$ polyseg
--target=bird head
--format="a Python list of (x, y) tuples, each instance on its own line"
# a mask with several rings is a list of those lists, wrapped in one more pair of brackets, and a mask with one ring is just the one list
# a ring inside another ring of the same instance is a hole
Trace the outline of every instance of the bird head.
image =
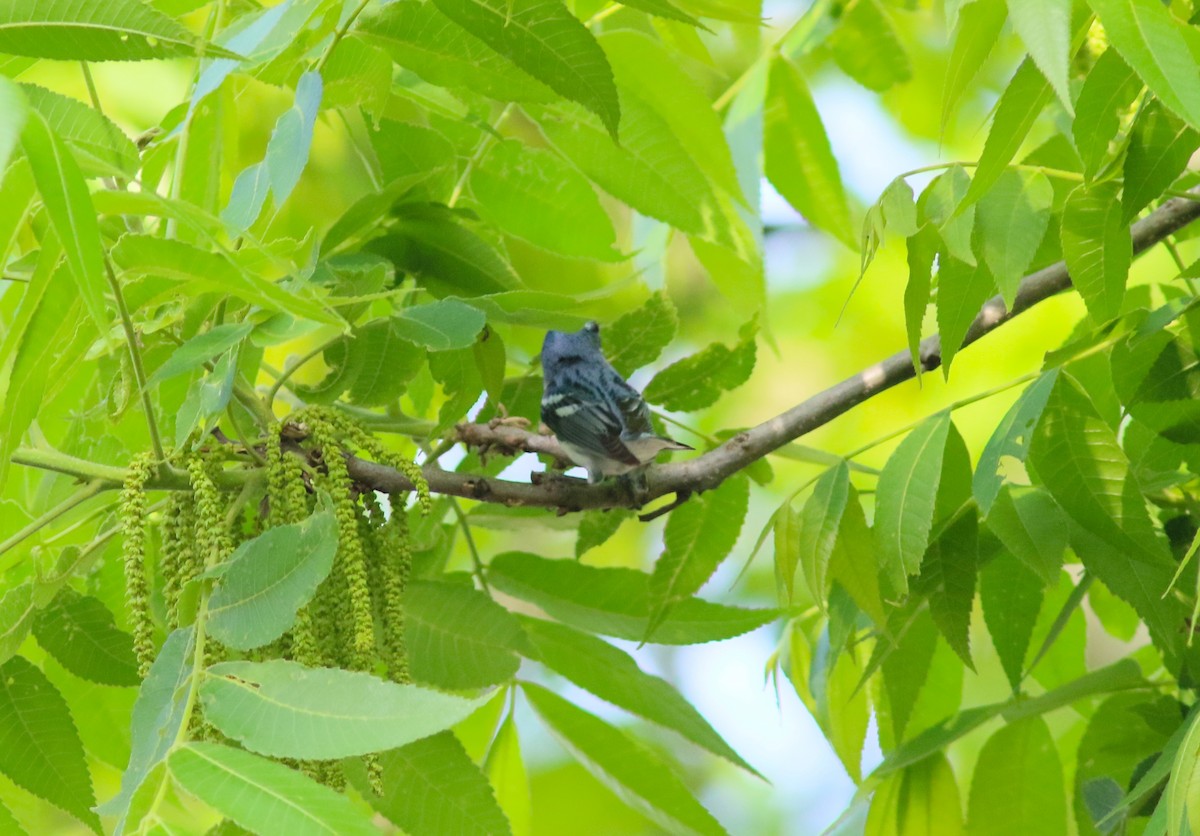
[(581, 330), (573, 332), (548, 331), (544, 340), (541, 353), (542, 366), (548, 375), (564, 369), (594, 359), (600, 355), (599, 325), (595, 322), (590, 320)]

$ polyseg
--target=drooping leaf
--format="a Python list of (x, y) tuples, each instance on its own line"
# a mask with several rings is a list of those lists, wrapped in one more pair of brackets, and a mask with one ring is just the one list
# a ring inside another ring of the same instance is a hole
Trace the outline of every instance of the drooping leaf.
[(643, 671), (627, 653), (594, 636), (566, 626), (543, 620), (524, 618), (521, 623), (534, 649), (531, 656), (580, 687), (624, 709), (674, 731), (695, 744), (749, 771), (755, 772), (720, 736), (695, 708), (667, 681)]
[(4, 172), (18, 143), (27, 118), (28, 104), (20, 86), (16, 85), (8, 77), (0, 76), (0, 123), (0, 132), (0, 172)]
[(51, 604), (37, 613), (33, 621), (33, 632), (40, 645), (58, 660), (65, 668), (81, 678), (107, 685), (135, 686), (140, 683), (131, 635), (117, 628), (113, 615), (101, 601), (93, 597), (83, 596), (68, 587), (60, 591)]
[(1043, 581), (1034, 572), (1006, 552), (1001, 552), (980, 570), (980, 595), (984, 619), (1001, 664), (1014, 692), (1020, 687), (1033, 629), (1043, 602)]
[(308, 602), (331, 570), (338, 544), (334, 513), (326, 507), (299, 523), (275, 526), (238, 546), (225, 565), (209, 600), (208, 629), (223, 645), (240, 650), (250, 650), (275, 640), (294, 625), (297, 611)]
[(594, 511), (584, 512), (581, 516), (579, 524), (575, 550), (577, 559), (591, 549), (602, 545), (612, 537), (624, 521), (633, 516), (627, 509), (612, 509), (605, 511)]
[(842, 519), (849, 496), (849, 468), (844, 461), (826, 471), (817, 482), (799, 517), (798, 524), (798, 560), (810, 593), (818, 605), (824, 610), (829, 582), (829, 566), (841, 528)]
[(972, 266), (977, 264), (973, 246), (973, 236), (976, 208), (973, 203), (964, 199), (972, 181), (964, 166), (955, 164), (929, 183), (918, 200), (917, 207), (919, 220), (935, 227), (943, 242), (945, 251), (958, 260)]
[(177, 348), (173, 353), (147, 380), (147, 386), (151, 387), (174, 376), (192, 371), (200, 367), (206, 362), (224, 353), (242, 341), (254, 327), (252, 323), (243, 322), (219, 325), (188, 340)]
[(1076, 102), (1072, 133), (1076, 147), (1084, 164), (1084, 170), (1089, 178), (1095, 177), (1108, 157), (1109, 145), (1119, 131), (1122, 114), (1134, 100), (1142, 88), (1142, 83), (1116, 50), (1111, 48), (1105, 50), (1097, 60), (1084, 82)]
[(939, 753), (887, 776), (876, 791), (867, 817), (865, 833), (869, 836), (887, 836), (905, 834), (937, 834), (947, 836), (962, 836), (964, 829), (960, 796), (954, 772), (944, 754)]
[(397, 336), (433, 351), (440, 351), (465, 348), (473, 345), (486, 322), (486, 317), (481, 311), (457, 299), (445, 299), (430, 303), (403, 308), (392, 321), (392, 330)]
[(519, 661), (514, 651), (521, 647), (521, 629), (515, 617), (484, 593), (463, 585), (419, 580), (410, 584), (404, 596), (405, 635), (411, 673), (415, 681), (446, 689), (460, 690), (498, 684), (512, 677), (517, 671)]
[(804, 79), (790, 62), (783, 58), (777, 58), (771, 63), (770, 81), (764, 116), (764, 171), (771, 183), (810, 224), (832, 234), (850, 248), (855, 250), (858, 242), (852, 224), (841, 177), (820, 117)]
[[(776, 511), (773, 517), (774, 563), (776, 585), (781, 602), (790, 605), (793, 601), (796, 575), (799, 566), (800, 514), (790, 503), (785, 501)], [(765, 540), (766, 528), (759, 538)]]
[(611, 135), (616, 138), (621, 117), (621, 108), (611, 70), (606, 57), (587, 28), (557, 0), (432, 0), (440, 11), (496, 51), (561, 95), (585, 106), (599, 117)]
[(879, 0), (861, 0), (847, 6), (828, 42), (835, 61), (844, 72), (870, 90), (884, 91), (896, 84), (908, 81), (912, 74), (911, 63), (888, 12)]
[(293, 833), (374, 834), (378, 832), (366, 816), (345, 796), (286, 766), (246, 751), (219, 744), (194, 741), (174, 749), (168, 758), (168, 768), (172, 777), (184, 790), (252, 832), (276, 831)]
[(32, 84), (22, 84), (21, 89), (30, 106), (42, 114), (53, 133), (59, 136), (74, 154), (85, 175), (114, 174), (132, 177), (140, 166), (140, 157), (137, 147), (117, 126), (98, 111), (77, 100)]
[(1004, 488), (998, 495), (987, 516), (988, 527), (1012, 554), (1047, 584), (1056, 583), (1059, 576), (1068, 539), (1068, 531), (1065, 517), (1053, 498), (1041, 490), (1017, 491)]
[[(0, 53), (64, 60), (90, 61), (159, 59), (196, 54), (201, 46), (195, 37), (174, 20), (139, 0), (113, 0), (98, 4), (80, 3), (69, 0), (5, 0), (0, 6)], [(210, 43), (205, 46), (205, 54), (238, 57)]]
[(846, 505), (842, 515), (839, 530), (829, 562), (829, 573), (850, 595), (859, 608), (877, 624), (883, 624), (886, 619), (880, 588), (879, 574), (880, 570), (870, 529), (867, 525), (865, 515), (856, 489), (850, 484)]
[(528, 774), (521, 753), (516, 724), (511, 712), (501, 725), (488, 751), (484, 766), (484, 770), (495, 794), (496, 799), (509, 823), (514, 836), (530, 836), (532, 829), (532, 804)]
[(6, 661), (16, 653), (31, 631), (34, 616), (37, 610), (34, 598), (34, 585), (31, 580), (12, 587), (0, 598), (0, 662)]
[(1003, 481), (1000, 469), (1005, 458), (1011, 458), (1023, 464), (1027, 453), (1032, 431), (1039, 419), (1057, 379), (1058, 371), (1052, 370), (1041, 376), (1025, 389), (997, 426), (981, 455), (973, 477), (973, 492), (982, 511), (987, 515), (1000, 491)]
[(943, 134), (958, 103), (997, 43), (1006, 17), (1006, 4), (998, 2), (970, 2), (963, 8), (959, 16), (943, 89), (941, 128)]
[[(851, 779), (857, 782), (861, 779), (862, 752), (870, 716), (870, 709), (866, 690), (857, 686), (863, 676), (855, 653), (843, 653), (831, 662), (831, 668), (826, 673), (820, 665), (813, 666), (810, 676), (815, 705), (815, 716), (822, 730)], [(833, 647), (827, 647), (829, 637), (827, 631), (822, 634), (820, 649), (833, 653)]]
[[(497, 589), (538, 606), (551, 616), (577, 628), (638, 642), (645, 636), (650, 615), (649, 576), (634, 569), (587, 567), (573, 560), (552, 560), (518, 552), (507, 552), (494, 558), (488, 568), (489, 582)], [(731, 638), (766, 624), (777, 616), (777, 610), (741, 608), (715, 604), (696, 597), (677, 602), (654, 632), (652, 642), (664, 644), (694, 644)]]
[(1111, 44), (1158, 98), (1172, 111), (1194, 128), (1200, 129), (1200, 91), (1191, 82), (1195, 61), (1189, 29), (1160, 4), (1151, 0), (1089, 0), (1089, 4), (1103, 25)]
[(1008, 169), (1003, 173), (977, 206), (976, 221), (980, 234), (981, 255), (1007, 305), (1011, 309), (1020, 282), (1036, 255), (1050, 221), (1053, 190), (1047, 177), (1039, 172), (1028, 174)]
[(932, 225), (925, 224), (916, 233), (908, 237), (906, 244), (906, 256), (908, 275), (904, 293), (904, 306), (905, 324), (908, 347), (915, 371), (920, 374), (923, 370), (920, 346), (924, 319), (930, 301), (933, 263), (938, 256), (939, 237), (938, 232)]
[[(930, 612), (939, 629), (950, 645), (968, 667), (974, 668), (970, 653), (969, 630), (975, 590), (978, 558), (978, 522), (973, 506), (963, 512), (951, 512), (951, 520), (938, 537), (931, 542), (922, 559), (921, 574), (915, 587), (928, 596)], [(939, 506), (943, 501), (947, 487), (955, 480), (969, 484), (969, 464), (965, 444), (953, 429), (947, 442), (943, 476), (939, 489)]]
[(690, 25), (705, 28), (701, 22), (677, 8), (668, 0), (630, 0), (630, 2), (622, 2), (623, 6), (638, 9), (652, 15), (689, 24)]
[(996, 292), (996, 282), (983, 260), (974, 267), (951, 256), (941, 258), (938, 274), (937, 320), (941, 343), (942, 372), (948, 380), (952, 363), (962, 345), (972, 324), (984, 303)]
[(1046, 722), (1041, 717), (1031, 717), (1003, 727), (993, 734), (981, 750), (972, 782), (968, 808), (968, 827), (972, 834), (999, 834), (1017, 831), (1034, 836), (1060, 834), (1067, 828), (1065, 797), (1060, 757)]
[(1130, 221), (1154, 199), (1160, 196), (1184, 170), (1200, 142), (1200, 133), (1170, 112), (1156, 99), (1151, 99), (1142, 110), (1133, 124), (1124, 164), (1124, 187), (1122, 193), (1123, 220)]
[(1007, 0), (1009, 19), (1023, 42), (1035, 64), (1046, 78), (1065, 109), (1070, 113), (1072, 104), (1068, 83), (1069, 77), (1069, 61), (1071, 53), (1071, 0)]
[(484, 776), (453, 733), (445, 731), (377, 755), (382, 774), (381, 784), (387, 792), (383, 797), (375, 795), (366, 779), (365, 771), (357, 766), (349, 772), (351, 779), (373, 808), (408, 833), (453, 833), (465, 836), (487, 836), (510, 833), (509, 824)]
[(753, 370), (756, 358), (755, 332), (742, 333), (742, 340), (732, 349), (722, 343), (715, 343), (695, 354), (677, 361), (657, 374), (645, 388), (644, 395), (647, 401), (673, 411), (692, 411), (705, 408), (716, 402), (722, 393), (739, 387), (746, 382)]
[(176, 416), (175, 443), (177, 447), (185, 447), (197, 429), (201, 431), (195, 434), (200, 437), (212, 429), (219, 415), (223, 413), (231, 399), (237, 366), (237, 349), (231, 349), (222, 355), (216, 362), (211, 372), (194, 381), (189, 388), (185, 399)]
[(384, 50), (372, 44), (359, 35), (352, 35), (342, 39), (329, 55), (322, 72), (325, 85), (322, 98), (322, 108), (351, 107), (360, 106), (375, 118), (382, 117), (389, 96), (392, 77), (392, 59)]
[(908, 435), (889, 459), (879, 478), (876, 497), (875, 538), (880, 563), (893, 588), (902, 592), (908, 589), (908, 575), (918, 574), (933, 526), (935, 503), (942, 472), (942, 462), (951, 425), (949, 412), (942, 412), (924, 421)]
[(1125, 286), (1132, 257), (1132, 245), (1127, 222), (1123, 220), (1117, 186), (1112, 182), (1089, 186), (1081, 186), (1071, 193), (1064, 208), (1061, 231), (1063, 254), (1074, 285), (1081, 295), (1095, 323), (1104, 323), (1118, 314), (1125, 294)]
[(892, 739), (898, 742), (905, 739), (905, 733), (922, 690), (929, 675), (938, 640), (938, 631), (928, 610), (911, 613), (907, 607), (891, 613), (887, 622), (888, 640), (877, 644), (871, 663), (882, 657), (878, 669), (882, 671), (883, 690), (886, 695), (887, 713), (881, 713), (881, 724), (886, 723), (891, 727)]
[(674, 337), (678, 327), (678, 319), (675, 308), (665, 293), (657, 292), (649, 297), (643, 305), (624, 314), (611, 324), (602, 330), (601, 337), (606, 358), (618, 373), (627, 378), (635, 370), (654, 361), (669, 344)]
[(525, 682), (521, 689), (538, 714), (559, 740), (593, 775), (615, 791), (625, 800), (669, 832), (689, 831), (704, 834), (724, 834), (725, 830), (695, 798), (692, 793), (655, 752), (618, 729), (542, 687)]
[(361, 672), (309, 667), (278, 659), (264, 662), (223, 662), (208, 668), (201, 683), (200, 696), (206, 718), (224, 734), (259, 754), (307, 759), (331, 759), (387, 750), (433, 734), (463, 719), (485, 701), (486, 697), (468, 699), (412, 685), (398, 685)]
[(16, 784), (38, 797), (68, 812), (98, 834), (102, 832), (99, 819), (91, 809), (95, 804), (91, 780), (76, 727), (63, 697), (41, 671), (22, 657), (15, 656), (0, 666), (0, 771)]

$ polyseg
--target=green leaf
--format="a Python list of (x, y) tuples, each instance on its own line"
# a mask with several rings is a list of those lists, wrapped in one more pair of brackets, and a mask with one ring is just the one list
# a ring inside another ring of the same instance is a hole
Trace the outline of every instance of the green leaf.
[(309, 71), (303, 74), (298, 81), (293, 105), (280, 117), (268, 142), (264, 161), (277, 211), (288, 198), (298, 182), (309, 157), (315, 120), (321, 103), (323, 88), (322, 76), (317, 72)]
[(356, 763), (350, 773), (352, 781), (373, 808), (408, 833), (451, 833), (466, 836), (487, 836), (510, 833), (509, 825), (485, 778), (453, 733), (445, 731), (376, 756), (382, 772), (381, 784), (387, 791), (382, 797), (372, 793), (363, 769)]
[(440, 384), (447, 397), (438, 412), (438, 423), (432, 435), (440, 435), (466, 416), (471, 407), (475, 404), (483, 390), (483, 382), (473, 350), (434, 352), (429, 355), (429, 368), (434, 380)]
[(523, 682), (522, 689), (532, 706), (558, 739), (595, 777), (668, 832), (692, 832), (706, 834), (722, 834), (726, 831), (694, 797), (692, 792), (654, 751), (609, 724), (538, 685)]
[(976, 207), (964, 199), (971, 185), (971, 179), (963, 166), (955, 164), (929, 183), (918, 200), (918, 216), (924, 222), (936, 227), (948, 254), (973, 267), (977, 263), (972, 244)]
[(0, 804), (0, 830), (13, 836), (28, 836), (27, 832), (22, 828), (20, 824), (4, 804)]
[(1073, 107), (1069, 88), (1069, 61), (1071, 54), (1071, 0), (1007, 0), (1009, 18), (1015, 30), (1025, 45), (1034, 62), (1050, 84), (1065, 109), (1070, 113)]
[(34, 596), (34, 584), (29, 581), (11, 587), (0, 599), (0, 662), (6, 661), (18, 652), (32, 628), (33, 619), (37, 611)]
[(598, 116), (615, 140), (621, 118), (621, 109), (611, 69), (603, 52), (587, 28), (557, 0), (432, 0), (440, 11), (496, 51), (564, 97), (580, 103)]
[[(0, 4), (0, 52), (42, 58), (87, 61), (158, 59), (198, 54), (200, 46), (196, 38), (174, 20), (139, 0), (108, 0), (100, 4), (78, 3), (73, 0), (3, 0)], [(238, 57), (209, 43), (203, 51), (208, 56)]]
[(336, 524), (332, 510), (323, 508), (300, 523), (276, 526), (239, 545), (225, 564), (209, 601), (208, 628), (213, 636), (229, 648), (250, 650), (272, 642), (293, 626), (298, 610), (308, 602), (331, 570), (338, 545)]
[[(789, 605), (793, 603), (796, 571), (799, 565), (800, 513), (792, 507), (790, 502), (785, 501), (776, 511), (771, 521), (762, 531), (759, 537), (759, 542), (765, 539), (768, 529), (773, 528), (774, 554), (774, 562), (776, 585), (782, 603)], [(818, 596), (809, 593), (812, 598), (818, 601)], [(819, 599), (823, 606), (824, 599)]]
[(866, 670), (871, 671), (877, 658), (883, 657), (879, 668), (882, 672), (883, 691), (887, 699), (887, 712), (881, 715), (881, 724), (886, 723), (889, 715), (893, 740), (902, 741), (920, 695), (928, 677), (938, 640), (937, 628), (928, 610), (912, 614), (907, 607), (901, 610), (895, 610), (888, 620), (886, 628), (890, 636), (877, 644)]
[(167, 638), (141, 686), (132, 713), (130, 754), (128, 764), (122, 776), (119, 794), (96, 808), (101, 815), (118, 817), (118, 832), (129, 824), (131, 831), (137, 820), (127, 821), (132, 799), (154, 768), (164, 760), (175, 743), (186, 717), (186, 707), (189, 701), (194, 649), (194, 630), (189, 627), (173, 631)]
[(852, 250), (857, 248), (858, 241), (851, 222), (849, 209), (837, 164), (819, 114), (804, 79), (790, 62), (780, 56), (772, 60), (769, 86), (764, 115), (764, 169), (766, 176), (784, 198), (812, 225), (832, 234)]
[(643, 11), (648, 14), (706, 29), (700, 21), (683, 12), (666, 0), (631, 0), (620, 4), (628, 8), (633, 8)]
[(1063, 254), (1074, 285), (1082, 296), (1092, 320), (1097, 323), (1107, 322), (1119, 313), (1124, 296), (1126, 282), (1132, 259), (1132, 244), (1127, 221), (1123, 220), (1117, 183), (1108, 182), (1089, 186), (1080, 186), (1070, 194), (1063, 211), (1061, 233)]
[(0, 665), (0, 771), (16, 784), (38, 797), (68, 812), (98, 834), (102, 832), (99, 820), (91, 809), (95, 804), (91, 780), (76, 727), (64, 698), (39, 669), (19, 655)]
[(672, 411), (695, 411), (714, 404), (722, 393), (739, 387), (748, 380), (754, 368), (756, 357), (755, 334), (751, 332), (742, 334), (742, 340), (732, 349), (723, 344), (715, 343), (697, 353), (677, 361), (657, 374), (645, 388), (644, 395), (646, 400)]
[(998, 495), (987, 516), (988, 527), (1011, 553), (1046, 584), (1056, 583), (1059, 576), (1068, 539), (1067, 520), (1054, 499), (1041, 490), (1016, 491), (1004, 488)]
[(207, 362), (236, 346), (253, 330), (253, 323), (245, 322), (219, 325), (193, 337), (178, 347), (172, 354), (147, 380), (147, 388), (152, 387), (163, 381), (178, 375), (194, 371)]
[(392, 77), (392, 59), (384, 50), (368, 43), (366, 39), (355, 34), (342, 39), (330, 54), (322, 71), (325, 87), (322, 99), (323, 107), (330, 108), (360, 106), (376, 119), (382, 117), (389, 97)]
[(620, 144), (615, 143), (609, 134), (580, 108), (562, 104), (534, 110), (541, 132), (554, 147), (604, 190), (641, 213), (663, 221), (685, 232), (715, 237), (716, 209), (709, 179), (693, 158), (690, 149), (674, 134), (668, 121), (640, 96), (636, 90), (621, 85), (620, 92), (623, 130)]
[(1163, 799), (1167, 807), (1167, 832), (1173, 836), (1190, 832), (1191, 822), (1195, 815), (1193, 811), (1195, 804), (1193, 786), (1196, 780), (1197, 764), (1200, 764), (1200, 723), (1197, 715), (1191, 718), (1188, 729), (1180, 743), (1176, 753)]
[(1038, 716), (1004, 726), (990, 737), (980, 752), (973, 779), (968, 807), (968, 821), (971, 834), (1005, 834), (1017, 832), (1031, 836), (1056, 836), (1066, 831), (1066, 806), (1061, 764), (1057, 749), (1046, 722)]
[(528, 776), (520, 750), (517, 727), (511, 711), (501, 725), (487, 753), (484, 769), (498, 802), (510, 824), (513, 836), (529, 836), (532, 832), (532, 803)]
[(1122, 194), (1123, 220), (1127, 222), (1163, 193), (1184, 171), (1193, 153), (1200, 144), (1200, 134), (1170, 112), (1156, 99), (1151, 99), (1142, 109), (1133, 125), (1124, 164), (1124, 186)]
[(912, 66), (889, 15), (879, 0), (859, 0), (847, 5), (828, 41), (835, 62), (848, 75), (869, 89), (881, 92), (910, 79), (912, 75)]
[(1006, 15), (1006, 3), (994, 2), (969, 2), (960, 13), (943, 89), (941, 128), (943, 134), (958, 103), (999, 40)]
[[(862, 752), (870, 716), (866, 689), (857, 687), (862, 673), (854, 653), (843, 653), (834, 660), (822, 687), (818, 674), (820, 666), (813, 673), (818, 681), (813, 683), (816, 706), (816, 717), (821, 728), (851, 779), (857, 782), (861, 777)], [(822, 643), (828, 640), (827, 632), (822, 638)]]
[(908, 576), (919, 572), (932, 529), (935, 503), (942, 472), (942, 462), (951, 425), (949, 412), (942, 412), (924, 421), (904, 439), (885, 465), (878, 481), (874, 530), (879, 562), (895, 590), (902, 593), (908, 589)]
[(651, 295), (641, 307), (628, 311), (601, 331), (606, 357), (615, 370), (625, 378), (635, 370), (653, 362), (672, 341), (678, 328), (678, 319), (675, 308), (666, 294), (660, 291)]
[[(798, 519), (798, 559), (809, 591), (817, 605), (824, 610), (829, 586), (829, 566), (838, 538), (849, 495), (849, 468), (844, 461), (826, 471), (818, 480)], [(790, 592), (790, 578), (787, 584)]]
[(183, 789), (240, 825), (254, 832), (268, 832), (348, 834), (376, 834), (377, 830), (366, 816), (345, 796), (292, 769), (248, 752), (219, 744), (196, 741), (185, 744), (172, 751), (168, 760), (168, 767), (172, 777)]
[(38, 189), (45, 205), (46, 213), (66, 252), (66, 259), (80, 296), (99, 333), (107, 335), (111, 321), (106, 309), (104, 295), (108, 285), (104, 272), (104, 255), (96, 213), (81, 171), (61, 140), (51, 130), (45, 118), (40, 113), (31, 112), (22, 136), (22, 146), (30, 162)]
[(1013, 160), (1033, 125), (1051, 97), (1052, 91), (1045, 78), (1030, 59), (1026, 59), (1020, 66), (997, 103), (993, 121), (970, 186), (959, 210), (976, 202), (993, 186)]
[(418, 581), (410, 584), (404, 596), (405, 637), (411, 673), (415, 681), (450, 690), (472, 689), (504, 682), (517, 672), (519, 661), (514, 651), (521, 647), (521, 628), (514, 616), (484, 593), (461, 584)]
[(332, 403), (348, 390), (350, 400), (364, 406), (378, 406), (392, 404), (405, 390), (406, 385), (419, 370), (426, 357), (424, 350), (399, 337), (393, 319), (373, 320), (354, 329), (351, 334), (330, 345), (322, 355), (330, 371), (323, 380), (312, 386), (297, 384), (292, 388), (309, 402)]
[(530, 657), (544, 664), (576, 685), (621, 708), (676, 732), (693, 743), (751, 772), (755, 772), (720, 736), (694, 707), (667, 681), (643, 671), (630, 655), (594, 636), (553, 622), (523, 617), (521, 623), (533, 647)]
[(940, 259), (938, 277), (937, 320), (941, 341), (941, 365), (944, 376), (948, 379), (952, 363), (963, 343), (971, 325), (985, 302), (993, 295), (996, 289), (996, 283), (984, 262), (974, 266), (948, 255)]
[(999, 659), (1014, 693), (1019, 690), (1034, 626), (1042, 605), (1044, 582), (1036, 574), (1007, 552), (1000, 552), (980, 570), (980, 596), (984, 619)]
[(471, 193), (479, 203), (481, 215), (499, 229), (541, 247), (567, 255), (613, 261), (622, 258), (615, 248), (615, 235), (611, 221), (587, 179), (557, 155), (527, 146), (518, 140), (495, 143), (469, 176)]
[(1113, 382), (1116, 392), (1130, 415), (1148, 429), (1177, 444), (1193, 444), (1200, 439), (1200, 414), (1193, 396), (1199, 372), (1197, 358), (1189, 340), (1172, 339), (1167, 332), (1161, 331), (1147, 339), (1139, 340), (1134, 336), (1115, 345), (1111, 353)]
[(859, 608), (877, 624), (884, 624), (886, 617), (880, 591), (879, 570), (871, 531), (867, 524), (858, 493), (850, 484), (845, 510), (842, 515), (839, 530), (829, 562), (829, 573), (850, 595)]
[(59, 592), (51, 604), (37, 613), (33, 621), (33, 632), (39, 644), (68, 670), (81, 678), (106, 685), (135, 686), (140, 684), (131, 635), (117, 628), (112, 614), (100, 600), (89, 596), (83, 596), (68, 587)]
[(583, 513), (580, 518), (575, 549), (575, 555), (577, 559), (591, 549), (604, 544), (614, 535), (624, 521), (631, 517), (632, 513), (626, 509), (613, 509), (604, 511), (588, 511)]
[(1006, 306), (1011, 309), (1021, 280), (1034, 260), (1049, 225), (1053, 200), (1053, 189), (1047, 177), (1039, 172), (1029, 173), (1007, 170), (998, 179), (993, 187), (981, 199), (976, 210), (976, 221), (980, 236), (980, 253), (1005, 301)]
[(199, 691), (206, 718), (220, 731), (252, 751), (272, 756), (308, 759), (330, 759), (387, 750), (433, 734), (464, 719), (491, 696), (468, 699), (412, 685), (398, 685), (361, 672), (308, 667), (279, 659), (263, 662), (222, 662), (207, 669)]
[(1075, 145), (1084, 164), (1084, 171), (1090, 180), (1095, 177), (1109, 157), (1109, 145), (1119, 132), (1123, 115), (1142, 89), (1142, 82), (1123, 60), (1117, 50), (1109, 48), (1102, 53), (1084, 81), (1075, 106), (1075, 115), (1072, 125), (1072, 133)]
[(198, 435), (206, 434), (215, 424), (218, 417), (228, 405), (232, 394), (237, 367), (237, 350), (227, 351), (215, 364), (212, 372), (194, 381), (189, 388), (185, 399), (176, 416), (175, 443), (177, 447), (184, 447), (197, 429), (201, 431)]
[(19, 141), (27, 118), (28, 104), (21, 87), (6, 77), (0, 75), (0, 129), (0, 172), (4, 172)]
[(114, 174), (133, 178), (141, 164), (140, 155), (136, 146), (116, 125), (98, 111), (77, 100), (32, 84), (22, 84), (21, 88), (29, 105), (45, 118), (52, 132), (59, 136), (74, 154), (85, 175)]
[(973, 492), (982, 511), (987, 515), (1004, 482), (1000, 472), (1004, 460), (1010, 458), (1024, 464), (1032, 431), (1039, 420), (1058, 376), (1057, 370), (1052, 370), (1038, 377), (1020, 396), (997, 426), (980, 457), (973, 479)]
[(887, 777), (876, 791), (867, 817), (865, 833), (869, 836), (889, 836), (893, 834), (925, 834), (941, 836), (961, 836), (964, 832), (961, 801), (954, 773), (945, 755), (940, 752)]
[(356, 30), (384, 48), (396, 63), (412, 71), (431, 84), (456, 89), (464, 89), (501, 100), (546, 102), (556, 98), (553, 91), (444, 15), (435, 3), (416, 0), (399, 0), (380, 9), (378, 14), (363, 18)]
[(1193, 127), (1200, 129), (1200, 90), (1193, 84), (1195, 60), (1192, 50), (1195, 40), (1191, 31), (1156, 0), (1087, 0), (1103, 25), (1110, 43), (1142, 79), (1159, 100)]
[(481, 311), (457, 299), (445, 299), (430, 303), (403, 308), (392, 321), (392, 332), (402, 338), (433, 351), (439, 351), (471, 347), (486, 323), (486, 317)]
[(920, 350), (923, 323), (930, 299), (933, 262), (938, 257), (939, 235), (933, 225), (922, 225), (918, 233), (908, 237), (906, 244), (906, 258), (908, 274), (903, 300), (907, 341), (914, 368), (918, 375), (924, 372)]
[[(645, 636), (650, 616), (649, 575), (632, 569), (589, 567), (572, 560), (552, 560), (518, 552), (508, 552), (494, 558), (488, 568), (489, 583), (500, 591), (536, 605), (552, 617), (577, 628), (629, 640), (641, 640)], [(661, 644), (694, 644), (730, 638), (757, 628), (777, 617), (779, 611), (767, 609), (746, 609), (721, 605), (690, 597), (675, 604), (655, 632), (652, 641)]]

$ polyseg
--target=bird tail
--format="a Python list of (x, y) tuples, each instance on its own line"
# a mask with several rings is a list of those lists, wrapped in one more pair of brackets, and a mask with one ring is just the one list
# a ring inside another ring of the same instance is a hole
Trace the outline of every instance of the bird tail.
[(686, 450), (688, 451), (696, 449), (694, 447), (667, 437), (661, 436), (657, 436), (663, 443), (662, 449), (669, 450)]

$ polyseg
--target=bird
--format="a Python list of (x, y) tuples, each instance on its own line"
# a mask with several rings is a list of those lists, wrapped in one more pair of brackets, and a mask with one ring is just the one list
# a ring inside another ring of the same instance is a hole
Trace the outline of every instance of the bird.
[(641, 394), (622, 378), (601, 353), (599, 324), (590, 320), (577, 332), (548, 331), (540, 351), (544, 375), (544, 392), (541, 404), (541, 420), (548, 426), (571, 461), (587, 470), (589, 484), (597, 484), (606, 476), (620, 476), (648, 465), (662, 450), (693, 450), (690, 446), (656, 433), (651, 425), (649, 409)]

